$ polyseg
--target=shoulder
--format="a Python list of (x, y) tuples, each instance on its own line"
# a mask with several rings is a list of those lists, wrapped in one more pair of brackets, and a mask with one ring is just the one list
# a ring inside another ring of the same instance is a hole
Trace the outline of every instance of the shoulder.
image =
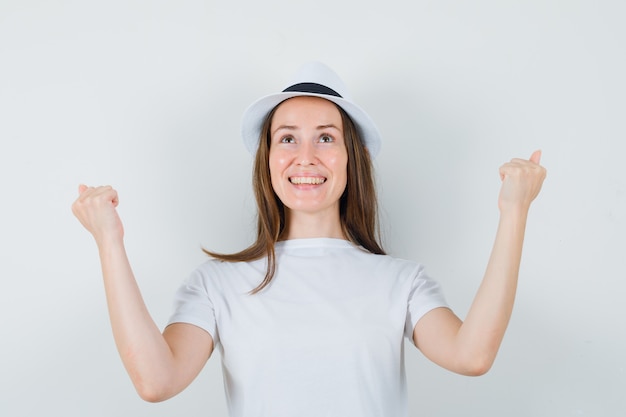
[(229, 287), (244, 288), (248, 291), (258, 284), (259, 280), (264, 276), (266, 269), (266, 261), (262, 260), (246, 262), (229, 262), (211, 258), (199, 265), (189, 276), (187, 280), (188, 284), (192, 283), (200, 286), (207, 290), (214, 289), (224, 289)]
[(209, 276), (217, 274), (230, 273), (237, 271), (260, 270), (265, 268), (265, 259), (253, 261), (243, 261), (231, 262), (213, 258), (210, 258), (197, 266), (193, 273), (200, 276)]
[(370, 267), (383, 268), (402, 274), (406, 274), (414, 276), (423, 273), (425, 268), (424, 265), (416, 261), (401, 258), (386, 254), (385, 255), (373, 254), (360, 248), (362, 261)]
[(349, 256), (341, 256), (341, 259), (336, 259), (336, 263), (341, 262), (342, 267), (337, 266), (338, 269), (343, 268), (354, 271), (358, 276), (363, 277), (367, 276), (379, 281), (387, 282), (388, 285), (414, 286), (415, 282), (424, 279), (428, 279), (425, 270), (425, 266), (417, 261), (401, 258), (386, 254), (374, 254), (358, 246), (354, 246), (349, 252)]

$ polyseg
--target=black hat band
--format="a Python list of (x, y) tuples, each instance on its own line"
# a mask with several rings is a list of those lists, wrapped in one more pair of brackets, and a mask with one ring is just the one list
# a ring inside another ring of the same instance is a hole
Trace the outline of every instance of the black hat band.
[(327, 95), (343, 98), (342, 96), (332, 89), (323, 85), (315, 83), (298, 83), (287, 88), (282, 92), (294, 92), (311, 93)]

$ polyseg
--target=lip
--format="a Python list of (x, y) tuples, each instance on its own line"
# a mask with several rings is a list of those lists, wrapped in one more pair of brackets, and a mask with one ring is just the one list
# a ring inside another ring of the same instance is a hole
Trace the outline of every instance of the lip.
[(295, 174), (297, 175), (292, 175), (288, 177), (290, 183), (295, 186), (316, 186), (323, 185), (328, 179), (324, 176), (319, 175), (303, 174)]

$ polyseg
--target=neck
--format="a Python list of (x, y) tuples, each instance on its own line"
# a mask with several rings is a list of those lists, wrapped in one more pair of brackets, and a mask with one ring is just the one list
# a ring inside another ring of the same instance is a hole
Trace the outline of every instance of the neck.
[(286, 216), (286, 227), (281, 236), (281, 240), (312, 238), (328, 238), (347, 239), (342, 229), (338, 211), (331, 213), (317, 213), (295, 212), (287, 209)]

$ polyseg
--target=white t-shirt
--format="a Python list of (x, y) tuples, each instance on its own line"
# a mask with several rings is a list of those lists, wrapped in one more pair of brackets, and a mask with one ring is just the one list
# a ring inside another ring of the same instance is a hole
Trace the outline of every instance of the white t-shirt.
[(428, 310), (447, 306), (439, 285), (425, 274), (422, 266), (414, 262), (370, 253), (345, 240), (322, 238), (283, 241), (276, 244), (277, 271), (270, 285), (254, 296), (248, 293), (261, 282), (265, 272), (266, 260), (232, 263), (210, 260), (199, 267), (177, 291), (175, 310), (169, 323), (184, 322), (198, 326), (209, 332), (221, 354), (227, 401), (231, 417), (243, 417), (406, 416), (408, 404), (404, 365), (403, 335), (411, 339), (414, 325)]

